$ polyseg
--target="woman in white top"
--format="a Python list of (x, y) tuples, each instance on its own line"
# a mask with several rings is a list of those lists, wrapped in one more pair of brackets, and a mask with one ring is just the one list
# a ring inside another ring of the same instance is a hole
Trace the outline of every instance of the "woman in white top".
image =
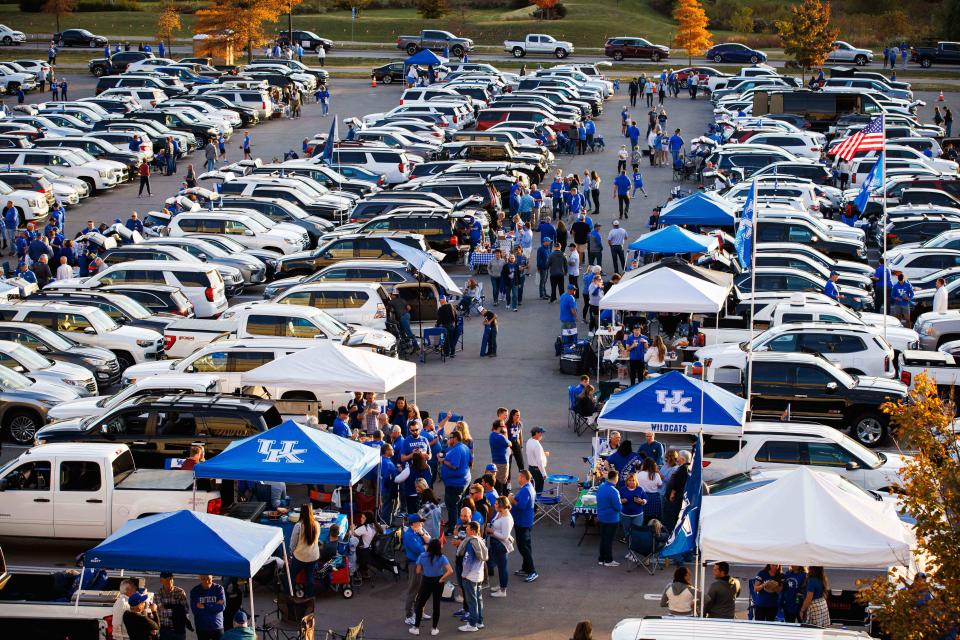
[(512, 533), (514, 522), (510, 509), (511, 505), (507, 497), (501, 496), (496, 499), (494, 507), (496, 512), (486, 528), (489, 542), (488, 546), (491, 566), (496, 568), (499, 579), (499, 585), (491, 585), (491, 597), (506, 597), (509, 574), (508, 565), (508, 555), (514, 550), (514, 540)]
[(291, 574), (295, 581), (302, 570), (304, 573), (304, 596), (313, 598), (314, 592), (314, 575), (320, 555), (319, 538), (319, 526), (317, 525), (312, 505), (308, 503), (303, 505), (300, 512), (300, 519), (294, 527), (291, 534), (290, 545), (291, 554), (290, 563)]
[(665, 365), (666, 351), (666, 347), (661, 337), (659, 335), (655, 337), (652, 347), (648, 348), (645, 354), (644, 359), (646, 363), (648, 373), (659, 373), (660, 369)]
[(382, 530), (372, 512), (363, 512), (360, 517), (360, 525), (354, 528), (351, 535), (355, 536), (358, 540), (357, 552), (357, 557), (359, 568), (362, 576), (367, 577), (369, 574), (369, 566), (373, 558), (372, 544), (377, 535), (382, 534)]
[(675, 570), (672, 583), (667, 587), (662, 595), (660, 605), (668, 609), (671, 615), (684, 616), (693, 616), (693, 606), (696, 599), (696, 592), (691, 584), (689, 569), (685, 566), (680, 566)]
[(637, 479), (640, 486), (646, 493), (657, 493), (663, 483), (662, 477), (660, 476), (656, 462), (651, 458), (646, 458), (642, 464), (640, 473), (637, 474)]

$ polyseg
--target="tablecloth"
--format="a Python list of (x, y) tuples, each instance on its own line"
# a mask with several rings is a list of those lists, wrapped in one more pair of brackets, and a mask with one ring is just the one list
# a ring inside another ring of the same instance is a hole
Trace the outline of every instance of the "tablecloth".
[[(330, 522), (323, 523), (320, 527), (319, 542), (324, 543), (329, 541), (329, 535), (332, 524), (338, 524), (341, 533), (345, 533), (348, 528), (348, 517), (344, 514), (337, 514), (336, 519)], [(295, 523), (290, 522), (285, 519), (275, 519), (261, 518), (260, 524), (278, 527), (282, 529), (285, 547), (289, 548), (290, 540)]]

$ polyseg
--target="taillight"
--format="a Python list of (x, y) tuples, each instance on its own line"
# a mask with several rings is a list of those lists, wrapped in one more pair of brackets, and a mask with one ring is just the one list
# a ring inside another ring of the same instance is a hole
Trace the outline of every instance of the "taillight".
[(222, 508), (222, 502), (221, 498), (215, 498), (207, 501), (207, 513), (212, 514), (221, 514)]
[(261, 109), (264, 111), (268, 110), (267, 109), (267, 105), (265, 101), (263, 103), (262, 101)]
[(46, 191), (45, 188), (41, 186), (42, 187), (37, 188), (36, 192), (37, 191), (39, 193), (44, 193), (45, 195)]
[(145, 145), (141, 145), (140, 148), (141, 151), (147, 151), (147, 146)]
[(453, 115), (452, 117), (453, 119), (453, 123), (457, 123), (458, 121), (458, 117), (457, 115)]
[(164, 346), (164, 350), (167, 351), (171, 350), (177, 340), (177, 337), (172, 335), (164, 335), (163, 340)]
[(711, 461), (709, 460), (702, 460), (702, 467), (704, 468), (708, 467), (711, 463)]
[(403, 162), (401, 162), (400, 164), (399, 162), (398, 168), (399, 172), (404, 173), (405, 169), (405, 166)]
[(912, 378), (912, 374), (907, 371), (903, 371), (900, 375), (901, 382), (908, 386), (912, 385), (911, 384)]
[(205, 288), (204, 293), (206, 298), (209, 302), (213, 302), (215, 298), (214, 291), (213, 287), (209, 287)]
[(400, 105), (403, 105), (404, 103), (404, 101), (402, 97), (399, 102)]

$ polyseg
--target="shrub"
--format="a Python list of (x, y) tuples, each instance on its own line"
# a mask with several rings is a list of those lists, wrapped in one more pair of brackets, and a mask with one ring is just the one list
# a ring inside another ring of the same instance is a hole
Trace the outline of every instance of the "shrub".
[(417, 0), (417, 10), (422, 17), (426, 19), (435, 19), (440, 18), (449, 13), (450, 9), (446, 0)]
[(554, 5), (548, 8), (538, 8), (532, 13), (532, 17), (539, 20), (557, 20), (565, 18), (567, 14), (567, 7), (558, 1)]
[(115, 0), (112, 2), (108, 0), (81, 0), (77, 3), (76, 12), (91, 12), (144, 11), (137, 1), (132, 0)]
[(44, 4), (44, 0), (19, 0), (19, 11), (26, 13), (40, 13)]

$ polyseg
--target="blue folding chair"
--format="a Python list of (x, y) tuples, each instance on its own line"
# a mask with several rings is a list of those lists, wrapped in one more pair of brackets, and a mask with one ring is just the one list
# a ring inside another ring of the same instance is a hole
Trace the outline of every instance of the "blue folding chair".
[(435, 353), (439, 355), (443, 363), (446, 359), (445, 349), (447, 337), (447, 329), (443, 327), (430, 327), (423, 330), (423, 343), (421, 351), (421, 362), (425, 364), (428, 353)]
[(534, 523), (536, 523), (545, 518), (550, 519), (560, 526), (562, 519), (562, 513), (563, 501), (557, 485), (537, 495), (535, 499), (535, 503), (538, 508)]

